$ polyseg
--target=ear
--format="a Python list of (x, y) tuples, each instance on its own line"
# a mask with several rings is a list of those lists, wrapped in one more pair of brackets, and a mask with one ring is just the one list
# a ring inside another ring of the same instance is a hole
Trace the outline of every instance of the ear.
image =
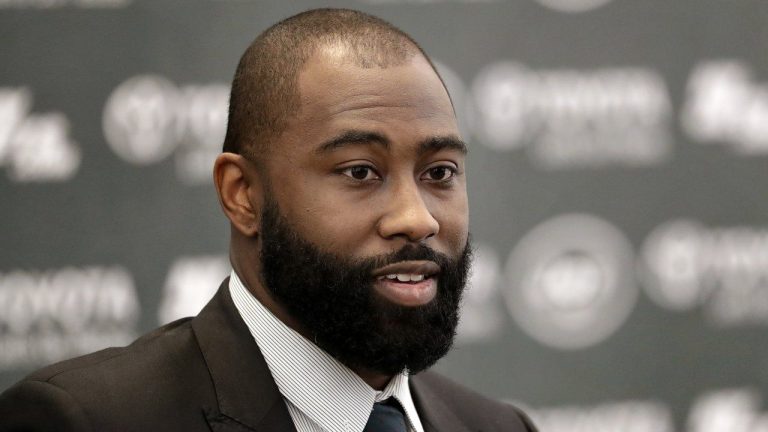
[(255, 237), (258, 233), (264, 193), (260, 176), (257, 167), (251, 162), (240, 155), (226, 152), (218, 156), (214, 165), (213, 178), (222, 210), (237, 230), (246, 237)]

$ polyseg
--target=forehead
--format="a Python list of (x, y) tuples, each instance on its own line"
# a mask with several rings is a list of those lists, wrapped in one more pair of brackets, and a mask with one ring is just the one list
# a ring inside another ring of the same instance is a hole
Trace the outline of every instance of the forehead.
[(379, 67), (364, 68), (357, 65), (339, 49), (327, 48), (320, 51), (307, 61), (299, 75), (298, 84), (300, 106), (294, 126), (316, 133), (333, 127), (342, 128), (354, 123), (358, 126), (390, 128), (407, 127), (413, 134), (438, 135), (459, 135), (450, 99), (441, 81), (424, 56), (416, 55), (399, 64), (383, 68)]

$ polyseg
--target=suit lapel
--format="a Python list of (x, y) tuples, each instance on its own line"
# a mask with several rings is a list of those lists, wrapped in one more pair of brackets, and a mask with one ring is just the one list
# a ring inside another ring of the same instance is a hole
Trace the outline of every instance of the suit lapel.
[(438, 394), (430, 387), (417, 375), (409, 378), (410, 387), (413, 399), (421, 421), (426, 432), (469, 432), (470, 430), (454, 413), (444, 402), (442, 397)]
[[(218, 407), (205, 407), (204, 412), (211, 429), (216, 432), (256, 431), (295, 432), (295, 427), (261, 352), (232, 302), (228, 288), (229, 278), (226, 278), (211, 301), (192, 322), (193, 329), (213, 382), (218, 403)], [(438, 393), (417, 375), (409, 379), (412, 397), (426, 432), (466, 432), (470, 431), (445, 403)]]
[(229, 277), (220, 286), (216, 295), (191, 323), (211, 376), (215, 389), (218, 407), (206, 407), (205, 415), (213, 431), (275, 431), (296, 432), (283, 399), (271, 375), (263, 356), (231, 300), (228, 288)]

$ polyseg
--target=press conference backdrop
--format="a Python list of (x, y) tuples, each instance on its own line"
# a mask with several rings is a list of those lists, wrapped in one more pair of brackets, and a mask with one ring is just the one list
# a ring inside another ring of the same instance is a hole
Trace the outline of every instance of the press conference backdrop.
[(768, 3), (763, 0), (376, 0), (327, 3), (251, 0), (0, 0), (0, 390), (35, 368), (60, 359), (129, 341), (157, 325), (197, 312), (227, 273), (228, 224), (219, 210), (211, 180), (211, 166), (223, 139), (230, 79), (242, 50), (266, 26), (306, 8), (328, 5), (361, 9), (386, 18), (414, 36), (436, 61), (451, 92), (470, 151), (468, 166), (472, 233), (477, 246), (475, 269), (465, 304), (456, 348), (437, 368), (480, 392), (525, 405), (544, 431), (699, 432), (768, 432), (768, 74)]

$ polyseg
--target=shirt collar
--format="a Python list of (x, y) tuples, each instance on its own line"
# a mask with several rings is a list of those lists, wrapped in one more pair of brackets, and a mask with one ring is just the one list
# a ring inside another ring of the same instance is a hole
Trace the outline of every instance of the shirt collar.
[(394, 376), (384, 390), (376, 391), (351, 370), (278, 319), (247, 290), (236, 273), (232, 270), (229, 285), (230, 294), (236, 307), (263, 354), (272, 375), (282, 395), (317, 424), (330, 432), (363, 431), (375, 403), (394, 396), (402, 406), (413, 431), (424, 432), (409, 389), (407, 371)]

